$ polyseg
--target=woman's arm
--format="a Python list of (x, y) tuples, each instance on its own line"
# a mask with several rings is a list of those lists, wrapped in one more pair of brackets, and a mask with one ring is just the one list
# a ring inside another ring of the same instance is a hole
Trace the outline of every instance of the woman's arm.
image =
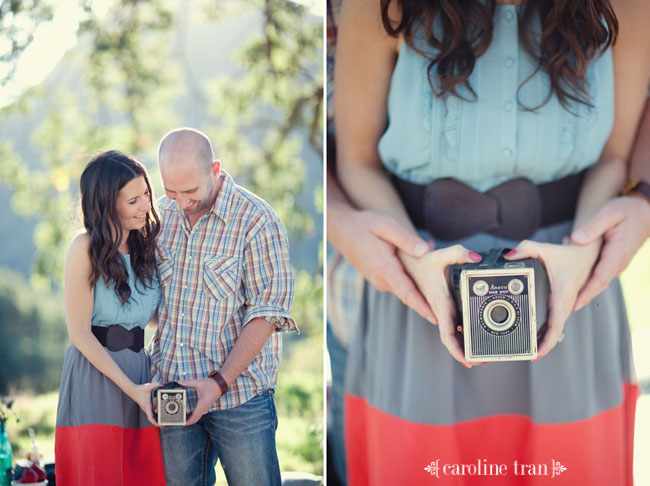
[(157, 330), (159, 325), (158, 314), (158, 310), (156, 310), (154, 314), (150, 320), (148, 324), (153, 330)]
[[(400, 40), (389, 36), (382, 25), (379, 0), (347, 0), (343, 3), (337, 43), (335, 73), (335, 119), (337, 138), (337, 171), (342, 187), (356, 207), (375, 211), (391, 217), (407, 231), (416, 231), (379, 158), (377, 144), (387, 125), (387, 100), (392, 73), (396, 62)], [(439, 325), (441, 340), (455, 359), (467, 367), (462, 349), (455, 336), (454, 307), (448, 288), (445, 272), (447, 265), (480, 260), (480, 256), (458, 245), (452, 248), (433, 251), (420, 258), (413, 258), (398, 250), (398, 255), (429, 305)], [(392, 2), (389, 17), (399, 19), (396, 2)], [(356, 238), (351, 233), (349, 239)]]
[(90, 238), (88, 234), (80, 234), (74, 238), (68, 250), (64, 267), (64, 292), (67, 328), (70, 341), (88, 360), (96, 368), (111, 380), (143, 409), (152, 423), (156, 423), (152, 414), (148, 388), (143, 385), (136, 385), (130, 380), (99, 342), (91, 331), (91, 321), (94, 297), (94, 290), (89, 283), (91, 272), (91, 265), (89, 253)]
[(370, 209), (391, 216), (406, 229), (415, 230), (379, 159), (377, 144), (387, 125), (387, 100), (391, 77), (397, 57), (399, 39), (390, 37), (383, 28), (379, 0), (346, 0), (342, 5), (337, 41), (335, 72), (335, 119), (337, 139), (337, 169), (339, 182), (354, 205), (362, 209)]

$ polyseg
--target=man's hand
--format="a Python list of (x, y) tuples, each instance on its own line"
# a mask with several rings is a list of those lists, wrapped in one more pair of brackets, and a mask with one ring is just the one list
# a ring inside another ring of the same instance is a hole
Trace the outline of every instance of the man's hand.
[(627, 266), (634, 255), (650, 235), (650, 204), (640, 197), (632, 196), (622, 196), (611, 200), (598, 211), (594, 216), (579, 228), (575, 229), (571, 236), (573, 242), (579, 245), (587, 245), (602, 237), (604, 240), (599, 259), (591, 275), (579, 294), (575, 304), (574, 310), (582, 308), (604, 289), (614, 277), (618, 276)]
[(424, 255), (433, 248), (433, 242), (428, 243), (416, 234), (408, 231), (398, 224), (392, 218), (373, 211), (360, 211), (351, 209), (344, 221), (339, 221), (337, 225), (345, 225), (347, 229), (341, 229), (341, 233), (347, 233), (348, 238), (340, 238), (333, 244), (350, 263), (372, 284), (381, 292), (392, 292), (406, 305), (410, 307), (426, 320), (435, 323), (433, 314), (425, 299), (405, 271), (396, 253), (398, 249), (409, 255), (417, 258)]
[(212, 406), (219, 398), (221, 395), (221, 390), (215, 381), (210, 378), (205, 378), (201, 379), (178, 381), (181, 386), (194, 388), (197, 392), (198, 398), (196, 406), (189, 418), (187, 420), (186, 425), (191, 425), (197, 422)]

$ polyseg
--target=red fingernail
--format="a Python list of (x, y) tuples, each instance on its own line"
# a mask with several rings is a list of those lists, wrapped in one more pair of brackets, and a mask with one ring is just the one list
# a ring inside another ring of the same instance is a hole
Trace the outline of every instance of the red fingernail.
[(473, 261), (477, 262), (481, 260), (482, 259), (481, 255), (478, 254), (472, 251), (469, 251), (469, 258)]
[(516, 250), (514, 249), (504, 254), (505, 257), (511, 257), (515, 255), (516, 254)]

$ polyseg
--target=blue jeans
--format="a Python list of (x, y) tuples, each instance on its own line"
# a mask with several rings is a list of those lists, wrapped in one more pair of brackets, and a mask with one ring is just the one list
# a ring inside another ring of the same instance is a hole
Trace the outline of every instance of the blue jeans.
[(267, 390), (241, 405), (232, 409), (220, 410), (207, 413), (196, 423), (189, 426), (169, 426), (161, 428), (161, 441), (167, 486), (213, 486), (216, 481), (215, 467), (218, 459), (221, 461), (229, 486), (281, 486), (281, 478), (275, 443), (275, 434), (277, 427), (277, 415), (272, 390)]

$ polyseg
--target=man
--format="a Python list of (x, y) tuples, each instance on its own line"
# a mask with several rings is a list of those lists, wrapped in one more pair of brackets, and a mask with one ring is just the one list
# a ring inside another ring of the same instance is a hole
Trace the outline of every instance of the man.
[(166, 195), (158, 201), (163, 226), (158, 241), (160, 252), (159, 271), (163, 298), (158, 310), (159, 326), (152, 344), (152, 381), (163, 382), (176, 381), (197, 391), (198, 397), (186, 427), (165, 427), (161, 429), (161, 440), (168, 486), (215, 484), (215, 464), (220, 460), (230, 485), (279, 485), (281, 481), (275, 444), (277, 420), (273, 398), (281, 350), (280, 331), (299, 331), (289, 314), (293, 297), (293, 279), (289, 258), (286, 232), (279, 219), (267, 203), (234, 183), (215, 158), (209, 139), (202, 132), (181, 127), (165, 135), (159, 146), (158, 163)]
[(647, 101), (637, 132), (630, 159), (629, 182), (622, 195), (609, 201), (588, 221), (574, 231), (571, 238), (576, 244), (588, 245), (599, 238), (603, 238), (603, 247), (598, 261), (588, 281), (579, 294), (575, 306), (576, 310), (582, 307), (608, 286), (611, 280), (625, 270), (634, 255), (650, 236), (650, 101)]

